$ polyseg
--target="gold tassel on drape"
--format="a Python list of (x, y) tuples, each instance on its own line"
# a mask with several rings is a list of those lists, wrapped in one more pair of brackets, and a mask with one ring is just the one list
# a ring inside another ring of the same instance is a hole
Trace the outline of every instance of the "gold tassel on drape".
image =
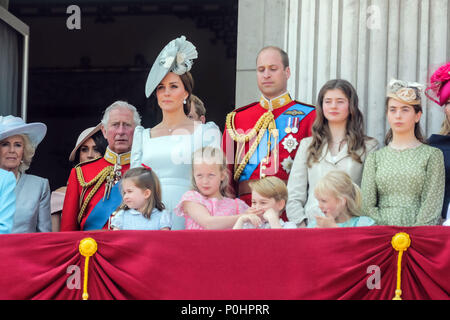
[(392, 239), (391, 243), (394, 249), (400, 253), (398, 253), (397, 270), (397, 284), (395, 294), (393, 300), (402, 300), (401, 297), (402, 293), (401, 286), (401, 265), (403, 253), (405, 251), (408, 249), (411, 243), (411, 239), (407, 233), (401, 232), (402, 233), (397, 233)]
[(96, 241), (92, 238), (85, 238), (80, 241), (79, 248), (79, 253), (85, 257), (84, 279), (83, 284), (83, 290), (82, 299), (87, 301), (89, 297), (88, 292), (88, 274), (89, 258), (95, 254), (97, 250), (97, 245)]

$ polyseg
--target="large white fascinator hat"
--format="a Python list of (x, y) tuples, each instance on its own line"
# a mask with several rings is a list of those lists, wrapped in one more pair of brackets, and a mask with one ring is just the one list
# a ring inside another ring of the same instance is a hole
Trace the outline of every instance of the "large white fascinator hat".
[(181, 36), (181, 37), (174, 39), (165, 46), (156, 59), (148, 75), (145, 88), (146, 97), (148, 97), (152, 94), (156, 87), (166, 75), (169, 72), (173, 72), (176, 74), (181, 75), (191, 70), (193, 63), (193, 59), (197, 59), (198, 55), (196, 48), (191, 42), (187, 41), (185, 36)]
[(16, 135), (25, 134), (29, 137), (30, 141), (34, 148), (36, 148), (44, 138), (46, 134), (47, 130), (47, 126), (43, 123), (38, 122), (32, 123), (25, 123), (23, 119), (19, 117), (10, 115), (6, 116), (0, 116), (0, 141), (9, 137)]

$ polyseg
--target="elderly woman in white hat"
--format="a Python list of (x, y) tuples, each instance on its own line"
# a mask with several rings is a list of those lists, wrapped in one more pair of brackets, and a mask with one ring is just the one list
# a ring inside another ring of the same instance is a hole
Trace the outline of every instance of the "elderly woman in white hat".
[[(101, 131), (101, 122), (97, 126), (88, 128), (82, 131), (77, 140), (76, 144), (69, 157), (69, 161), (73, 164), (74, 167), (80, 163), (97, 159), (103, 156), (106, 150), (107, 144), (108, 144)], [(67, 187), (63, 186), (52, 192), (51, 197), (51, 205), (52, 231), (55, 232), (60, 231), (61, 212), (63, 207)]]
[(14, 215), (14, 223), (12, 233), (51, 232), (50, 206), (50, 190), (48, 180), (37, 176), (26, 174), (25, 172), (29, 167), (37, 147), (46, 135), (47, 128), (45, 124), (37, 122), (27, 124), (21, 118), (12, 116), (0, 117), (0, 168), (14, 173), (17, 183), (15, 191), (16, 195), (16, 211)]

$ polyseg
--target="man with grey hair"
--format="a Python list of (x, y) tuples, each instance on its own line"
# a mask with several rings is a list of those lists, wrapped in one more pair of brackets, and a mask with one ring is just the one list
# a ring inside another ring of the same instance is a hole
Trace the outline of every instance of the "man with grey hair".
[(135, 107), (123, 101), (116, 101), (105, 110), (101, 130), (108, 143), (104, 157), (82, 163), (73, 168), (70, 174), (61, 219), (61, 231), (90, 230), (108, 229), (109, 217), (121, 203), (122, 199), (119, 189), (119, 181), (130, 166), (130, 159), (134, 130), (136, 126), (140, 125), (141, 119)]

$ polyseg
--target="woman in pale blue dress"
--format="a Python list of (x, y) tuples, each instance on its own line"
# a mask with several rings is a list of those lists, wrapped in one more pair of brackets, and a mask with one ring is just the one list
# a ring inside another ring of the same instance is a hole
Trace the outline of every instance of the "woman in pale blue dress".
[(14, 174), (0, 168), (0, 234), (6, 234), (10, 233), (13, 225), (15, 209), (15, 205), (16, 199), (15, 192), (16, 180)]
[(141, 126), (136, 127), (134, 134), (131, 155), (131, 168), (144, 164), (152, 168), (160, 179), (162, 190), (162, 200), (167, 210), (172, 213), (172, 230), (179, 230), (184, 229), (185, 222), (183, 217), (176, 216), (173, 212), (173, 208), (177, 205), (183, 194), (191, 188), (191, 156), (194, 151), (204, 146), (220, 147), (221, 135), (219, 128), (212, 122), (202, 124), (188, 118), (190, 104), (188, 103), (193, 87), (193, 79), (189, 71), (192, 66), (192, 59), (197, 58), (197, 52), (194, 46), (182, 36), (170, 42), (161, 52), (155, 62), (149, 74), (146, 85), (146, 94), (148, 98), (154, 91), (163, 115), (162, 121), (152, 128), (145, 129)]

